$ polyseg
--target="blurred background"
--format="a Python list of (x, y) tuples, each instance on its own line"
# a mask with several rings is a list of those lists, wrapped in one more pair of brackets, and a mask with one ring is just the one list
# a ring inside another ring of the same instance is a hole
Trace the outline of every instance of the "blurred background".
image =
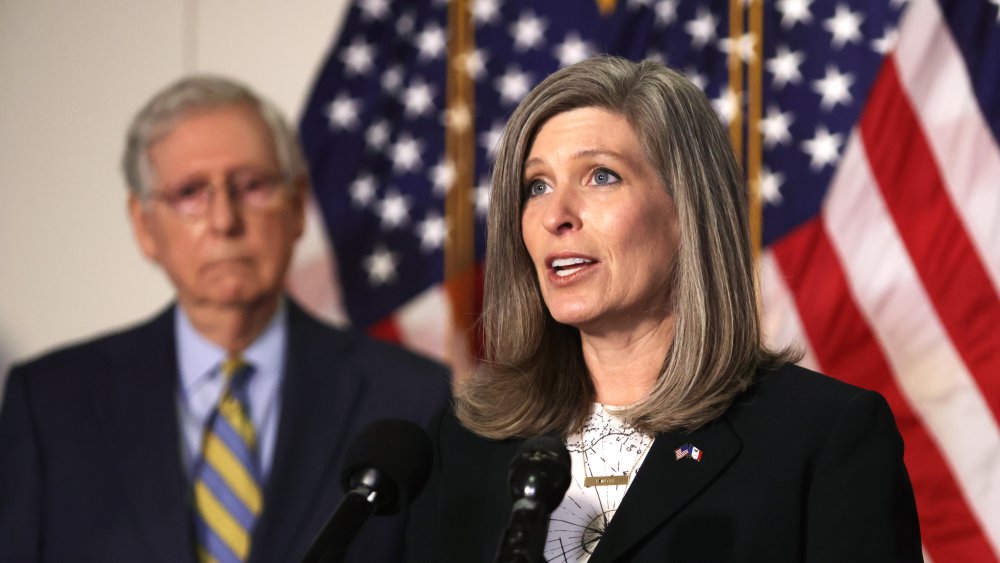
[[(217, 72), (236, 77), (276, 103), (295, 126), (318, 69), (334, 39), (349, 3), (344, 0), (178, 0), (163, 2), (112, 0), (3, 0), (0, 4), (0, 214), (0, 375), (3, 379), (11, 363), (24, 360), (63, 342), (82, 339), (150, 316), (169, 301), (171, 294), (163, 275), (142, 257), (132, 238), (125, 211), (126, 191), (119, 164), (127, 123), (154, 91), (191, 72)], [(314, 215), (307, 236), (297, 251), (297, 268), (306, 268), (325, 252), (322, 231)], [(326, 285), (329, 274), (319, 268), (315, 286)], [(316, 302), (329, 302), (328, 287), (311, 291), (325, 293)]]

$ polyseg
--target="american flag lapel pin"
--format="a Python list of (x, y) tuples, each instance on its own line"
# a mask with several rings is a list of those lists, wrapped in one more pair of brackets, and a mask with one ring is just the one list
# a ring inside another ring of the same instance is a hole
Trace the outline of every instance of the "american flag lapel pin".
[(691, 444), (686, 443), (675, 449), (675, 460), (679, 460), (690, 456)]
[(680, 460), (684, 458), (690, 458), (698, 462), (702, 461), (703, 451), (699, 448), (690, 443), (686, 443), (675, 449), (675, 460)]

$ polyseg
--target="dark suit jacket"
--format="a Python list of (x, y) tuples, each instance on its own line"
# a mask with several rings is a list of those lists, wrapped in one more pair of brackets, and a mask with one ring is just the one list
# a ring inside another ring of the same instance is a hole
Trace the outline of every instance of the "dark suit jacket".
[[(194, 562), (191, 487), (181, 463), (181, 441), (177, 416), (177, 370), (172, 307), (145, 325), (55, 352), (11, 371), (0, 417), (0, 562)], [(298, 561), (342, 497), (339, 481), (341, 458), (352, 437), (369, 422), (384, 417), (408, 418), (425, 426), (450, 395), (445, 368), (389, 345), (378, 343), (356, 332), (338, 330), (319, 323), (289, 303), (287, 365), (282, 387), (282, 407), (271, 473), (264, 489), (264, 509), (254, 532), (250, 560), (256, 562)], [(351, 561), (399, 561), (406, 515), (371, 518), (350, 549)]]
[[(713, 423), (692, 433), (660, 433), (589, 562), (633, 561), (638, 562), (868, 562), (921, 561), (920, 538), (912, 490), (902, 459), (903, 446), (890, 410), (881, 396), (792, 365), (772, 371), (761, 371), (757, 383)], [(449, 414), (440, 423), (436, 466), (431, 487), (420, 500), (420, 513), (410, 530), (414, 550), (408, 559), (418, 562), (439, 561), (466, 563), (493, 561), (511, 508), (506, 489), (508, 464), (521, 440), (491, 441), (470, 434)], [(689, 442), (703, 451), (703, 460), (676, 459), (674, 449)]]

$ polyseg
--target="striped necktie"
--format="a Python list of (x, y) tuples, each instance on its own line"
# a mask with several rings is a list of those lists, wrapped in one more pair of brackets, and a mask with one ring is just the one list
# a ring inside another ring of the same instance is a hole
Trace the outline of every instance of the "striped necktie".
[(226, 387), (214, 412), (207, 423), (202, 448), (202, 456), (195, 469), (194, 486), (196, 509), (196, 531), (198, 543), (198, 560), (203, 563), (246, 562), (249, 553), (252, 529), (262, 507), (259, 468), (256, 458), (256, 435), (246, 407), (246, 384), (253, 368), (240, 358), (236, 357), (223, 361), (221, 370), (226, 379)]

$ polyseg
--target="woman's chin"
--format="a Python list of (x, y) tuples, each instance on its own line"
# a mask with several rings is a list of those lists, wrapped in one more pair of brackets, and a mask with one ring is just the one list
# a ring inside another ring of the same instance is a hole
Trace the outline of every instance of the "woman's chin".
[(580, 329), (594, 322), (596, 316), (590, 308), (580, 307), (564, 307), (560, 308), (550, 309), (550, 313), (557, 322)]

